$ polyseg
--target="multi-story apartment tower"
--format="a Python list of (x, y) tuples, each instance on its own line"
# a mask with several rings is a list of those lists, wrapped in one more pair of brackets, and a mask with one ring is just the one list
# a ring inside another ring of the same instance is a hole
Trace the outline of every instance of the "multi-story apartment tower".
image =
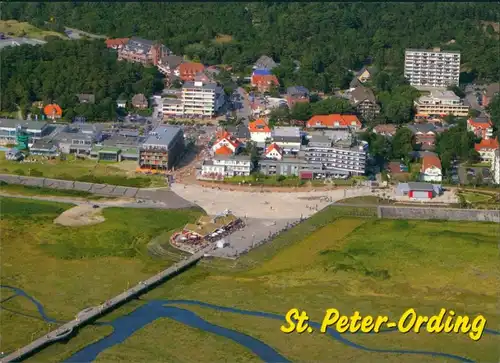
[(404, 75), (409, 81), (411, 85), (417, 88), (424, 88), (428, 87), (437, 88), (445, 88), (449, 86), (459, 86), (460, 60), (460, 52), (456, 51), (442, 51), (438, 48), (431, 50), (409, 49), (405, 50), (405, 60)]
[(327, 136), (313, 136), (306, 147), (304, 148), (305, 154), (304, 159), (310, 164), (322, 166), (323, 173), (327, 176), (332, 174), (336, 174), (337, 171), (350, 173), (350, 175), (363, 175), (365, 172), (367, 152), (368, 145), (364, 142), (358, 143), (351, 133), (345, 138), (333, 141)]
[(177, 162), (181, 156), (184, 149), (184, 135), (181, 128), (174, 126), (159, 126), (152, 131), (147, 139), (140, 148), (139, 163), (142, 168), (164, 169), (171, 169)]
[(225, 102), (224, 90), (214, 82), (192, 81), (186, 81), (183, 86), (180, 99), (164, 99), (163, 104), (163, 114), (167, 116), (172, 116), (176, 115), (181, 116), (206, 117), (213, 117)]

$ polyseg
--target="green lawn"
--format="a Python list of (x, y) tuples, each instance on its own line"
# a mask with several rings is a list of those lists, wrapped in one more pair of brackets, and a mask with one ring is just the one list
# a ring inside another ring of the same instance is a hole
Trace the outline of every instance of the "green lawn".
[[(167, 267), (174, 260), (170, 259), (157, 260), (148, 256), (146, 246), (151, 239), (164, 231), (180, 228), (187, 223), (196, 221), (201, 214), (198, 210), (157, 211), (159, 210), (110, 208), (103, 211), (106, 221), (97, 226), (75, 227), (66, 227), (54, 224), (53, 220), (63, 211), (73, 206), (67, 204), (35, 201), (22, 199), (0, 198), (1, 212), (0, 229), (2, 242), (0, 246), (1, 264), (0, 276), (2, 284), (21, 288), (41, 302), (45, 307), (48, 315), (61, 320), (72, 319), (76, 313), (86, 307), (102, 303), (107, 298)], [(1, 329), (0, 351), (9, 351), (28, 342), (32, 334), (35, 338), (51, 327), (41, 320), (22, 317), (0, 309)], [(23, 313), (38, 315), (35, 306), (22, 298), (15, 298), (1, 305)], [(94, 328), (98, 337), (103, 333), (109, 333), (109, 328)], [(95, 339), (96, 334), (84, 333), (91, 339)], [(2, 299), (8, 291), (1, 289)]]
[[(0, 153), (0, 173), (21, 175), (26, 176), (43, 177), (67, 180), (75, 180), (85, 182), (93, 182), (97, 183), (119, 185), (133, 187), (159, 187), (166, 186), (165, 178), (160, 176), (136, 176), (133, 171), (136, 168), (131, 166), (129, 162), (117, 163), (102, 163), (92, 160), (87, 159), (83, 160), (68, 156), (66, 160), (43, 160), (38, 157), (39, 161), (35, 163), (23, 163), (11, 161), (5, 159), (5, 152)], [(123, 165), (129, 168), (121, 167)]]
[(14, 36), (19, 37), (35, 38), (43, 41), (45, 36), (55, 36), (64, 39), (68, 39), (65, 35), (57, 32), (44, 30), (38, 28), (26, 22), (19, 22), (15, 20), (0, 20), (0, 32), (7, 34), (12, 33)]
[[(378, 220), (374, 208), (345, 208), (333, 207), (315, 215), (309, 220), (235, 261), (208, 259), (136, 300), (118, 309), (103, 320), (125, 315), (149, 299), (188, 299), (237, 308), (284, 314), (291, 308), (305, 309), (313, 321), (320, 321), (326, 309), (334, 307), (347, 315), (358, 309), (362, 315), (388, 315), (394, 319), (411, 306), (423, 314), (436, 314), (442, 307), (471, 315), (482, 313), (488, 320), (487, 327), (498, 330), (497, 287), (500, 276), (498, 268), (498, 226), (492, 223)], [(169, 260), (153, 260), (144, 254), (145, 245), (155, 233), (178, 227), (187, 219), (196, 220), (197, 211), (169, 212), (105, 210), (106, 223), (73, 229), (52, 225), (51, 220), (67, 206), (58, 204), (8, 201), (3, 200), (2, 212), (8, 215), (2, 221), (2, 283), (20, 287), (41, 301), (51, 316), (67, 318), (83, 307), (91, 305), (113, 295), (165, 265)], [(125, 342), (106, 351), (98, 357), (98, 361), (174, 361), (178, 362), (211, 361), (246, 362), (255, 360), (250, 352), (229, 340), (178, 324), (168, 319), (160, 319), (129, 337)], [(194, 312), (210, 322), (248, 334), (265, 342), (291, 361), (418, 362), (443, 362), (442, 358), (425, 356), (367, 352), (350, 347), (325, 335), (313, 334), (282, 334), (279, 329), (282, 322), (186, 305), (177, 305)], [(497, 362), (499, 336), (484, 335), (480, 341), (474, 342), (464, 335), (435, 335), (424, 332), (403, 334), (396, 333), (346, 336), (349, 340), (371, 348), (427, 350), (461, 355), (478, 362)], [(110, 333), (105, 327), (83, 328), (80, 334), (67, 344), (53, 344), (30, 360), (36, 362), (61, 361), (79, 348)], [(25, 342), (32, 333), (41, 333), (46, 324), (8, 315), (2, 309), (2, 351)], [(11, 329), (15, 334), (4, 334)], [(21, 304), (14, 299), (8, 302)], [(126, 215), (127, 225), (122, 222)]]

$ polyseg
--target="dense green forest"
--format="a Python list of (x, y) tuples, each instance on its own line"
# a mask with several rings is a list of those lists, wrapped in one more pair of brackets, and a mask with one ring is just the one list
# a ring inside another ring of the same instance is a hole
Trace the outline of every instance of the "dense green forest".
[[(360, 68), (365, 61), (371, 60), (381, 69), (402, 73), (405, 47), (422, 48), (438, 47), (462, 51), (463, 71), (484, 81), (498, 80), (500, 73), (498, 34), (484, 21), (498, 21), (500, 7), (498, 3), (309, 3), (305, 2), (287, 3), (256, 2), (250, 3), (173, 3), (129, 2), (123, 3), (71, 2), (13, 3), (2, 4), (2, 19), (15, 19), (43, 26), (45, 21), (54, 18), (55, 26), (67, 26), (113, 37), (139, 36), (162, 42), (178, 54), (186, 54), (207, 64), (230, 64), (237, 70), (243, 70), (262, 54), (271, 56), (282, 65), (276, 71), (284, 85), (300, 84), (314, 90), (330, 92), (333, 88), (346, 86), (350, 78), (350, 70)], [(221, 34), (230, 35), (233, 41), (216, 42), (216, 36)], [(300, 61), (300, 70), (295, 69), (294, 60)]]
[[(32, 46), (26, 45), (2, 49), (0, 63), (2, 74), (0, 78), (1, 110), (6, 111), (15, 111), (20, 107), (24, 115), (30, 112), (37, 112), (30, 107), (34, 101), (43, 101), (45, 105), (54, 101), (63, 108), (63, 117), (70, 121), (76, 116), (84, 116), (91, 120), (112, 120), (116, 118), (116, 99), (123, 97), (130, 100), (135, 93), (143, 93), (149, 97), (155, 89), (162, 89), (162, 82), (157, 77), (156, 68), (145, 68), (140, 65), (124, 62), (117, 62), (115, 53), (107, 49), (103, 41), (81, 41), (53, 40), (43, 46)], [(95, 104), (80, 104), (76, 94), (95, 94)]]

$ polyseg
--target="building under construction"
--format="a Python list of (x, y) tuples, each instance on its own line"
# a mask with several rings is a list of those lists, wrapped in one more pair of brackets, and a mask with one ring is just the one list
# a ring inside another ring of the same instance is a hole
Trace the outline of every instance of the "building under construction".
[(168, 170), (174, 167), (182, 156), (185, 147), (183, 130), (179, 127), (173, 126), (159, 126), (152, 131), (147, 139), (139, 149), (139, 165), (141, 169)]

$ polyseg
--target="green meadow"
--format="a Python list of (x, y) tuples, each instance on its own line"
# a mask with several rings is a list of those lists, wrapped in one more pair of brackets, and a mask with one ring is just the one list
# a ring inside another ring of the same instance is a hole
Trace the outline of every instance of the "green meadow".
[[(193, 300), (224, 306), (284, 315), (291, 307), (307, 311), (312, 321), (321, 322), (326, 309), (335, 308), (348, 316), (356, 310), (363, 315), (387, 315), (395, 321), (407, 308), (415, 308), (419, 314), (434, 315), (443, 307), (471, 317), (481, 313), (487, 318), (487, 328), (499, 330), (498, 295), (498, 225), (491, 223), (386, 220), (376, 219), (374, 210), (367, 208), (345, 208), (333, 207), (315, 215), (309, 220), (235, 261), (208, 259), (143, 296), (123, 306), (101, 320), (108, 321), (129, 313), (151, 299)], [(147, 243), (157, 235), (179, 228), (185, 223), (195, 221), (200, 214), (197, 210), (169, 211), (104, 209), (105, 223), (87, 227), (72, 228), (53, 225), (52, 221), (68, 205), (3, 198), (1, 206), (2, 216), (1, 274), (2, 284), (19, 287), (40, 301), (49, 316), (60, 320), (68, 319), (85, 307), (97, 304), (170, 264), (177, 258), (174, 252), (166, 259), (152, 259), (147, 252)], [(160, 318), (133, 334), (121, 344), (111, 347), (99, 355), (97, 360), (103, 362), (217, 361), (254, 362), (259, 360), (250, 350), (222, 337), (186, 326), (168, 318)], [(247, 334), (264, 342), (291, 361), (422, 362), (444, 362), (442, 357), (372, 352), (354, 348), (323, 334), (284, 334), (279, 330), (284, 321), (243, 315), (177, 303), (178, 307), (192, 311), (209, 322)], [(351, 342), (373, 349), (430, 351), (459, 355), (478, 362), (497, 362), (500, 337), (486, 334), (476, 343), (464, 334), (431, 334), (423, 332), (345, 335)], [(1, 309), (1, 350), (7, 351), (29, 342), (30, 336), (38, 336), (51, 327), (47, 323)], [(40, 362), (61, 361), (86, 345), (111, 333), (111, 327), (87, 326), (68, 342), (51, 345), (27, 361)], [(2, 304), (14, 311), (37, 315), (33, 305), (17, 297)]]

